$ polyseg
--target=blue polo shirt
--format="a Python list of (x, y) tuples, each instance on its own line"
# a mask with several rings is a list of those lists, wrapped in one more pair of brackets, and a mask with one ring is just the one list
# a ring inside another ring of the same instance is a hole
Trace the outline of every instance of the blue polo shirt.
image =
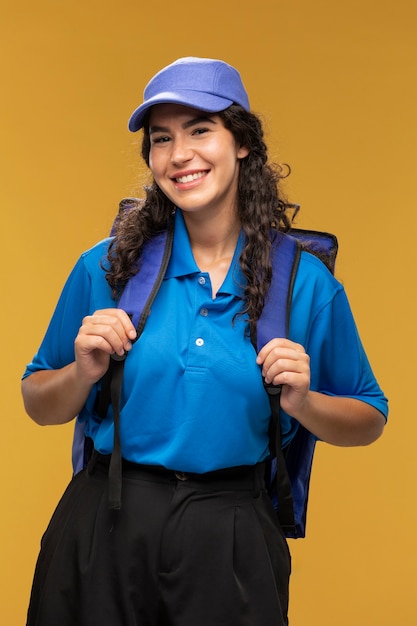
[[(194, 259), (182, 214), (178, 209), (171, 259), (142, 336), (134, 345), (126, 360), (122, 394), (121, 421), (122, 455), (129, 460), (183, 471), (202, 472), (238, 465), (258, 463), (268, 455), (269, 402), (263, 387), (255, 352), (248, 336), (245, 320), (239, 315), (232, 324), (235, 314), (242, 310), (244, 278), (238, 264), (244, 238), (241, 233), (228, 274), (214, 299), (209, 274), (200, 271)], [(290, 338), (304, 345), (311, 358), (311, 388), (324, 393), (355, 397), (371, 404), (387, 416), (387, 402), (375, 379), (365, 354), (342, 286), (315, 257), (303, 252), (295, 283), (291, 320)], [(58, 369), (74, 360), (74, 341), (83, 318), (98, 309), (115, 306), (100, 263), (107, 251), (109, 240), (105, 240), (81, 256), (66, 284), (40, 349), (26, 369), (25, 376), (39, 369)], [(111, 410), (102, 422), (93, 414), (97, 389), (94, 388), (78, 419), (86, 422), (86, 431), (94, 440), (96, 449), (103, 453), (110, 453), (113, 445), (113, 423)], [(296, 421), (282, 414), (284, 444), (288, 442), (297, 426)]]

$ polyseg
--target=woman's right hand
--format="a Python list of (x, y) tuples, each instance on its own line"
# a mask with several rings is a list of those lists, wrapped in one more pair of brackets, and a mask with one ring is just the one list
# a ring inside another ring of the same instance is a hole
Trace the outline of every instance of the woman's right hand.
[(124, 310), (114, 308), (95, 311), (93, 315), (84, 318), (75, 341), (75, 359), (77, 376), (86, 383), (94, 384), (104, 375), (108, 368), (110, 356), (114, 354), (122, 356), (132, 348), (132, 342), (136, 337), (136, 331), (129, 317)]
[(106, 309), (97, 311), (92, 315), (85, 318), (75, 340), (75, 360), (62, 368), (54, 370), (39, 370), (26, 377), (22, 382), (22, 393), (26, 411), (34, 421), (41, 425), (52, 424), (62, 424), (71, 420), (80, 412), (86, 401), (93, 385), (104, 375), (108, 368), (110, 356), (115, 353), (121, 356), (130, 349), (136, 336), (136, 331), (128, 315), (120, 309)]

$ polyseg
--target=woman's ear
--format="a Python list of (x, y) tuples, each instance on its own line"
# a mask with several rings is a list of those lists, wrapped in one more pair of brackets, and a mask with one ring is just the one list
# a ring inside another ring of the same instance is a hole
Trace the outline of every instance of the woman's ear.
[(242, 159), (248, 156), (249, 152), (250, 152), (249, 148), (246, 146), (240, 146), (237, 153), (237, 157), (238, 159)]

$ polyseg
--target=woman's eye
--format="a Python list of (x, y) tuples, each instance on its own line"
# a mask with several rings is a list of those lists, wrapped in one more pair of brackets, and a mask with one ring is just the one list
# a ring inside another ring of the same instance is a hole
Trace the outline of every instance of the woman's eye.
[(208, 128), (202, 127), (201, 127), (193, 130), (193, 134), (196, 135), (204, 134), (204, 133), (208, 132)]
[(152, 142), (153, 144), (164, 143), (168, 141), (169, 141), (169, 137), (165, 136), (156, 136), (152, 138)]

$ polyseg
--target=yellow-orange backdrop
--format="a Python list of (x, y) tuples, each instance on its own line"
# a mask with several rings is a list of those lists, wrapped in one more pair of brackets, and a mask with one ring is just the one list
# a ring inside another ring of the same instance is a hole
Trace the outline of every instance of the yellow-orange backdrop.
[(314, 468), (307, 540), (291, 543), (293, 562), (291, 620), (292, 626), (413, 626), (417, 625), (415, 468), (417, 432), (414, 395), (416, 370), (415, 255), (416, 87), (417, 39), (415, 33), (417, 10), (413, 0), (352, 0), (348, 4), (327, 0), (262, 0), (239, 3), (215, 0), (209, 3), (121, 0), (117, 3), (106, 0), (0, 0), (1, 128), (2, 335), (1, 392), (3, 411), (1, 438), (0, 586), (2, 590), (0, 622), (12, 626), (23, 625), (33, 569), (41, 535), (70, 474), (71, 426), (40, 429), (23, 414), (18, 380), (40, 341), (65, 278), (81, 251), (106, 235), (120, 197), (138, 193), (145, 175), (137, 156), (137, 137), (127, 133), (126, 120), (140, 99), (144, 83), (159, 67), (183, 55), (220, 57), (239, 67), (252, 97), (252, 108), (263, 113), (273, 156), (291, 164), (293, 172), (287, 188), (292, 199), (303, 205), (299, 225), (337, 232), (340, 248), (337, 275), (345, 283), (367, 352), (391, 404), (391, 421), (382, 439), (370, 448), (345, 450), (320, 444)]

